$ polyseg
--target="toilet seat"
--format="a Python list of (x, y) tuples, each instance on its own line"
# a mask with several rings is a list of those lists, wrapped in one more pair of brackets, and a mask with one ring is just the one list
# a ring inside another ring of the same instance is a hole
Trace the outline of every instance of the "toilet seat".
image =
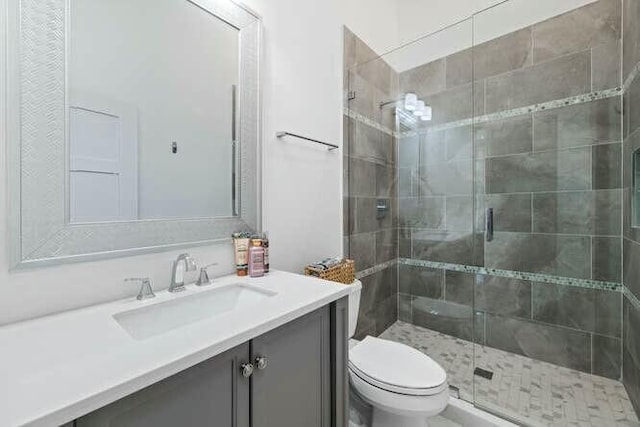
[(442, 367), (425, 354), (409, 346), (399, 343), (368, 336), (361, 342), (352, 348), (349, 353), (349, 368), (353, 375), (370, 385), (385, 391), (408, 396), (431, 396), (441, 393), (447, 389), (447, 378), (446, 373)]

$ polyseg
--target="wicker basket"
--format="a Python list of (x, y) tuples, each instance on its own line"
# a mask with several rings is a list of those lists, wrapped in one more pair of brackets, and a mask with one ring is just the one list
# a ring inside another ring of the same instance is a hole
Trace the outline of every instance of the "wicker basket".
[(355, 280), (355, 261), (346, 258), (342, 263), (326, 270), (317, 269), (309, 266), (305, 267), (305, 275), (318, 277), (319, 278), (344, 284), (352, 284)]

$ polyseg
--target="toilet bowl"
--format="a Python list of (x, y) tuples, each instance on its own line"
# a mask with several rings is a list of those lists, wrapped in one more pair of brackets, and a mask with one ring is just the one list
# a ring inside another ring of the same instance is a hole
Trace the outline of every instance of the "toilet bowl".
[[(440, 365), (422, 352), (403, 344), (368, 336), (361, 341), (349, 340), (349, 375), (351, 388), (366, 402), (372, 406), (372, 427), (424, 427), (428, 425), (428, 418), (436, 416), (446, 408), (449, 398), (448, 386), (446, 373)], [(354, 283), (349, 299), (349, 337), (352, 338), (356, 328), (361, 290), (361, 283)]]

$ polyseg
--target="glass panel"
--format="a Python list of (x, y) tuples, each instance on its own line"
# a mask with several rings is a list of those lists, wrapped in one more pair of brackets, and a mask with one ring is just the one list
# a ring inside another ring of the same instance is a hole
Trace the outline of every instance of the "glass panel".
[[(485, 171), (475, 176), (477, 230), (483, 233), (476, 243), (483, 248), (484, 266), (478, 273), (474, 289), (475, 308), (484, 322), (476, 337), (474, 388), (475, 405), (525, 425), (569, 425), (597, 421), (601, 425), (614, 425), (626, 416), (613, 407), (626, 407), (626, 392), (618, 380), (621, 375), (621, 296), (620, 292), (621, 210), (622, 202), (621, 181), (620, 2), (601, 0), (576, 9), (569, 2), (509, 0), (473, 16), (474, 35), (473, 60), (475, 93), (484, 93), (484, 104), (475, 111), (474, 136), (476, 159)], [(598, 389), (606, 389), (613, 400), (599, 397)]]
[[(446, 267), (477, 265), (474, 243), (474, 163), (472, 145), (472, 123), (475, 105), (472, 81), (472, 23), (469, 19), (377, 58), (366, 44), (347, 31), (345, 63), (350, 64), (348, 90), (351, 96), (345, 113), (345, 126), (350, 148), (345, 154), (346, 198), (346, 231), (348, 252), (355, 260), (364, 286), (356, 337), (373, 334), (413, 346), (437, 361), (446, 371), (455, 394), (471, 402), (473, 398), (473, 342), (476, 321), (473, 308), (474, 273), (466, 273), (464, 269)], [(397, 321), (388, 323), (385, 293), (389, 285), (397, 289)], [(399, 261), (393, 268), (385, 265), (391, 241)], [(385, 199), (390, 201), (391, 213), (390, 218), (379, 218)]]
[[(474, 265), (476, 261), (474, 242), (474, 166), (472, 144), (472, 120), (475, 108), (471, 65), (472, 21), (466, 20), (422, 39), (386, 56), (399, 73), (400, 102), (395, 106), (398, 122), (398, 227), (400, 251), (399, 279), (400, 321), (392, 336), (423, 351), (447, 371), (449, 383), (455, 395), (469, 401), (473, 399), (472, 381), (474, 328), (473, 291), (474, 275), (446, 267), (450, 265)], [(419, 115), (423, 101), (427, 110)]]

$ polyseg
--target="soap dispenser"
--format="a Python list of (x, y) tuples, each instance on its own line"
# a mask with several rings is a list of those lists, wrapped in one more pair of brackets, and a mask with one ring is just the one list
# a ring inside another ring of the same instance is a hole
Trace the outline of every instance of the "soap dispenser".
[(264, 257), (265, 251), (261, 239), (251, 239), (251, 246), (249, 250), (249, 264), (248, 268), (250, 277), (260, 277), (264, 276)]

